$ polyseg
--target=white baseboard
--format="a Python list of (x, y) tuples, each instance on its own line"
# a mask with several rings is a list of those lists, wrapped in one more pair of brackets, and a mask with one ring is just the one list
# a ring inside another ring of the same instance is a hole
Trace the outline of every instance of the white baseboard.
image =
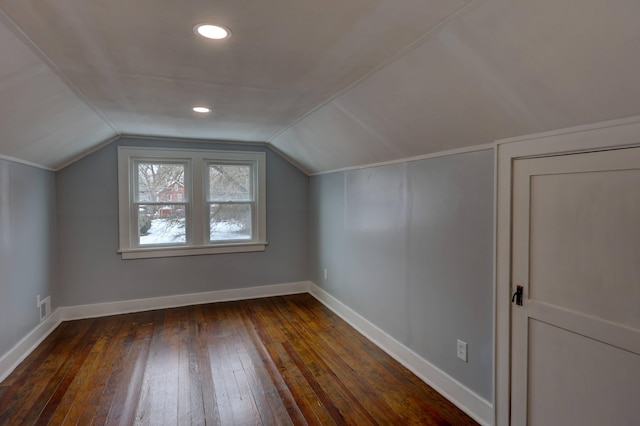
[(387, 353), (402, 364), (482, 425), (493, 425), (493, 408), (491, 404), (408, 348), (312, 282), (300, 282), (227, 290), (115, 302), (92, 304), (59, 308), (0, 358), (0, 382), (6, 378), (62, 321), (105, 316), (135, 312), (192, 305), (303, 293), (309, 293)]
[(290, 283), (224, 290), (151, 298), (83, 305), (60, 308), (62, 320), (72, 320), (98, 317), (144, 311), (219, 302), (251, 299), (309, 292), (310, 281)]
[(310, 282), (309, 292), (317, 299), (392, 357), (398, 361), (479, 423), (483, 425), (493, 425), (493, 407), (490, 403), (395, 339), (359, 314), (315, 284)]
[(60, 310), (58, 309), (45, 319), (11, 349), (0, 357), (0, 382), (1, 382), (46, 338), (62, 321), (60, 315)]
[(59, 308), (35, 328), (11, 349), (0, 357), (0, 383), (63, 321), (90, 318), (151, 310), (209, 303), (238, 300), (303, 293), (308, 293), (311, 282), (301, 282), (273, 285), (181, 295), (115, 302), (63, 307)]

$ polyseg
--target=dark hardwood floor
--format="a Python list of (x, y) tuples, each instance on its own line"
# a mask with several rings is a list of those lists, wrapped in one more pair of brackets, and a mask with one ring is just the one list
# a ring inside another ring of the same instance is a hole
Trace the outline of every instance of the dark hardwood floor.
[(203, 305), (83, 320), (64, 322), (0, 385), (0, 424), (62, 424), (237, 425), (341, 425), (345, 424), (360, 425), (464, 425), (476, 423), (309, 295), (290, 296)]

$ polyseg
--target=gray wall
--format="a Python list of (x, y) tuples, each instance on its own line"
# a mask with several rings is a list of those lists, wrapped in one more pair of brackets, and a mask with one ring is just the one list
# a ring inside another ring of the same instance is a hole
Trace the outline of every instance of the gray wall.
[[(59, 229), (61, 305), (66, 306), (230, 289), (308, 280), (308, 177), (267, 148), (225, 144), (121, 139), (56, 173)], [(251, 150), (267, 152), (267, 239), (269, 244), (265, 252), (125, 260), (118, 255), (117, 147), (122, 145), (131, 146), (175, 147), (195, 149)]]
[(52, 312), (58, 305), (58, 300), (56, 262), (57, 262), (56, 237), (55, 180), (54, 173), (13, 162), (0, 159), (0, 356), (9, 350), (39, 324), (39, 313), (36, 307), (36, 296), (52, 297)]
[[(493, 151), (485, 151), (325, 175), (309, 178), (267, 148), (209, 143), (194, 143), (124, 139), (108, 146), (55, 174), (0, 159), (0, 354), (5, 353), (38, 324), (35, 295), (52, 295), (53, 307), (69, 306), (300, 281), (310, 279), (379, 327), (484, 398), (491, 401), (492, 355)], [(265, 252), (132, 260), (123, 261), (118, 254), (117, 151), (119, 145), (267, 151), (267, 228), (269, 245)], [(469, 343), (469, 363), (464, 363), (456, 358), (456, 338)], [(322, 278), (325, 267), (328, 271), (328, 280)]]
[[(311, 280), (405, 345), (487, 400), (492, 401), (492, 349), (493, 169), (493, 150), (483, 151), (311, 177), (310, 190), (310, 232)], [(467, 341), (469, 362), (465, 363), (456, 358), (456, 339)], [(325, 267), (328, 271), (328, 280), (323, 277)]]

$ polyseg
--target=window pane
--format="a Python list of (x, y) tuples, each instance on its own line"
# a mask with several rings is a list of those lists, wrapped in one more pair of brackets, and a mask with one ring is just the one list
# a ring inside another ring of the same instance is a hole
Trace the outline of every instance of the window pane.
[(178, 195), (184, 196), (185, 190), (184, 183), (185, 165), (178, 163), (167, 163), (137, 162), (137, 182), (138, 186), (137, 201), (146, 202), (152, 202), (178, 200)]
[(251, 239), (251, 204), (212, 204), (210, 207), (210, 241), (228, 240)]
[(185, 205), (139, 205), (138, 210), (138, 226), (139, 244), (141, 245), (186, 243), (185, 217)]
[(209, 201), (252, 201), (251, 174), (252, 165), (237, 165), (209, 164)]

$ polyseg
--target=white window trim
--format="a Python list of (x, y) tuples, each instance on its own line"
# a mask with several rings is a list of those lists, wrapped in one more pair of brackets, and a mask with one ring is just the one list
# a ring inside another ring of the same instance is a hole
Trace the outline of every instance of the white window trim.
[[(241, 151), (187, 150), (172, 148), (161, 149), (133, 147), (118, 147), (119, 246), (118, 252), (125, 259), (133, 259), (163, 257), (264, 251), (267, 244), (266, 237), (266, 156), (264, 152)], [(141, 160), (157, 160), (162, 161), (173, 160), (190, 163), (185, 173), (185, 182), (191, 183), (191, 194), (184, 193), (184, 200), (189, 202), (190, 207), (186, 218), (191, 224), (185, 243), (175, 246), (166, 245), (138, 247), (136, 243), (137, 239), (137, 224), (136, 213), (132, 207), (134, 192), (133, 184), (134, 162)], [(210, 243), (205, 235), (207, 216), (204, 210), (206, 199), (205, 190), (207, 186), (205, 181), (207, 164), (212, 161), (251, 162), (256, 163), (255, 183), (256, 216), (253, 221), (252, 240)]]

